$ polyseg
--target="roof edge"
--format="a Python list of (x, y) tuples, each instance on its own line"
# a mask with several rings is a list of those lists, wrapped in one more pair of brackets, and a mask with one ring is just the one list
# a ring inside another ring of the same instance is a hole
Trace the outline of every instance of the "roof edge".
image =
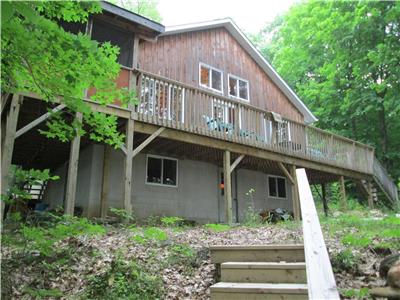
[(250, 55), (256, 62), (272, 80), (283, 92), (297, 109), (303, 114), (305, 123), (310, 124), (319, 121), (310, 110), (283, 79), (266, 59), (262, 55), (234, 22), (231, 18), (223, 18), (225, 19), (220, 19), (197, 23), (193, 23), (166, 27), (166, 31), (159, 36), (164, 36), (194, 31), (223, 27), (229, 31), (239, 43)]

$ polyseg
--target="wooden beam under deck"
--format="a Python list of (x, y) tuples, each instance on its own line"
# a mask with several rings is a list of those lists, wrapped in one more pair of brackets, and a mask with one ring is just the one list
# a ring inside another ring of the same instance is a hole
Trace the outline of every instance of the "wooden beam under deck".
[[(341, 176), (343, 175), (350, 178), (363, 179), (367, 179), (370, 175), (333, 166), (290, 156), (283, 153), (277, 153), (249, 146), (239, 144), (193, 133), (183, 131), (176, 129), (167, 128), (158, 136), (163, 138), (180, 141), (188, 143), (200, 145), (225, 151), (227, 149), (231, 152), (255, 157), (284, 163), (297, 166), (298, 167), (313, 169)], [(158, 126), (135, 120), (135, 131), (147, 134), (152, 134), (161, 126)]]

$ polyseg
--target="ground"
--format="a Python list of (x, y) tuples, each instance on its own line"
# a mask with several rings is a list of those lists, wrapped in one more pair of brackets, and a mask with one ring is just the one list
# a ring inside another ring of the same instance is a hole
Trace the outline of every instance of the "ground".
[[(229, 227), (215, 224), (192, 226), (181, 226), (178, 218), (165, 218), (161, 225), (154, 217), (147, 226), (131, 224), (94, 224), (85, 219), (69, 218), (60, 218), (46, 222), (31, 220), (31, 226), (7, 225), (3, 236), (2, 259), (2, 299), (107, 299), (113, 298), (134, 299), (209, 299), (209, 286), (215, 282), (214, 275), (215, 268), (210, 262), (208, 249), (209, 245), (246, 244), (269, 244), (302, 243), (302, 234), (299, 223), (289, 222), (274, 224)], [(349, 217), (345, 214), (321, 220), (336, 278), (342, 297), (349, 298), (368, 298), (368, 288), (385, 284), (378, 276), (379, 263), (387, 254), (400, 249), (398, 234), (400, 223), (398, 218), (392, 216), (376, 219), (364, 214)]]

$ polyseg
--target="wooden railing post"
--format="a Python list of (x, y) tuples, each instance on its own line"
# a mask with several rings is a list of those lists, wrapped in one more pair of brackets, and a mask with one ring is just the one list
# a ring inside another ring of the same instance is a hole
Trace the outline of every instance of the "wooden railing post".
[(340, 183), (340, 207), (342, 211), (348, 210), (347, 209), (347, 202), (346, 198), (345, 183), (344, 176), (340, 176), (339, 185)]
[(126, 151), (124, 169), (125, 176), (124, 177), (124, 208), (128, 213), (132, 213), (131, 197), (132, 189), (132, 172), (133, 150), (134, 128), (134, 121), (131, 117), (127, 120), (126, 129)]
[(227, 151), (224, 151), (223, 159), (224, 179), (224, 188), (225, 208), (225, 212), (226, 220), (225, 218), (226, 223), (231, 224), (232, 224), (232, 199), (231, 178), (231, 174), (230, 167), (231, 169), (230, 156), (230, 151), (226, 150)]
[[(78, 173), (78, 168), (80, 147), (80, 143), (81, 137), (77, 132), (71, 143), (71, 146), (68, 169), (67, 182), (65, 201), (65, 208), (64, 213), (70, 215), (74, 216), (74, 210), (76, 198), (77, 179)], [(82, 113), (77, 112), (76, 115), (76, 120), (81, 123), (83, 118)]]
[[(12, 159), (17, 126), (19, 113), (21, 105), (24, 97), (17, 94), (14, 94), (12, 98), (10, 107), (6, 117), (5, 132), (2, 133), (1, 148), (1, 195), (5, 195), (8, 193), (10, 178), (11, 165)], [(4, 207), (5, 209), (4, 201), (0, 200), (1, 209), (0, 214), (0, 222), (4, 216)]]
[(290, 168), (290, 173), (292, 180), (293, 178), (293, 183), (291, 184), (292, 192), (292, 193), (293, 213), (295, 222), (296, 221), (299, 221), (301, 216), (299, 199), (298, 188), (298, 183), (296, 173), (296, 167), (295, 165), (291, 165)]
[(373, 209), (374, 208), (373, 197), (373, 185), (371, 180), (368, 180), (366, 184), (367, 184), (368, 200), (368, 205), (370, 209)]

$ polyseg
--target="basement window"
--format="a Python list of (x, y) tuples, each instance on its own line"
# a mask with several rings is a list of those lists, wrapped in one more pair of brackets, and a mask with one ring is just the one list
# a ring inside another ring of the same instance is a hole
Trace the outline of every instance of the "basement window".
[(234, 76), (230, 74), (228, 76), (228, 81), (229, 95), (236, 98), (247, 101), (249, 101), (249, 83), (248, 81), (235, 76)]
[(200, 86), (205, 87), (218, 92), (222, 93), (223, 89), (222, 82), (222, 71), (219, 70), (205, 64), (201, 63), (200, 62), (199, 71), (199, 76)]
[(272, 176), (268, 176), (268, 177), (269, 197), (276, 198), (286, 199), (286, 180), (284, 177)]
[(101, 21), (95, 18), (93, 21), (92, 35), (92, 39), (97, 41), (101, 44), (107, 42), (114, 46), (118, 46), (120, 50), (119, 49), (118, 62), (122, 65), (128, 67), (132, 67), (133, 61), (133, 51), (134, 37), (133, 33), (126, 31), (121, 28), (112, 25), (106, 22)]
[(147, 158), (147, 172), (146, 183), (149, 184), (170, 186), (177, 187), (177, 160), (158, 156), (148, 155)]

